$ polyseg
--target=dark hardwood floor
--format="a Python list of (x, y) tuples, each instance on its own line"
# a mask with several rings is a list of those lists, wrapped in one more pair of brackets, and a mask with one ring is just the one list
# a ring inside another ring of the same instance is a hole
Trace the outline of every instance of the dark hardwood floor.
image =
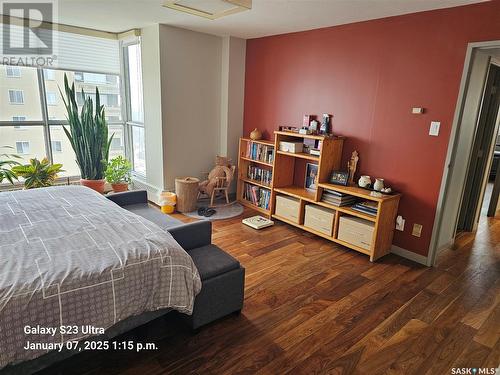
[[(214, 242), (237, 258), (246, 268), (245, 306), (240, 316), (232, 316), (207, 326), (195, 335), (185, 330), (175, 318), (159, 319), (144, 327), (131, 332), (125, 337), (141, 341), (156, 340), (160, 350), (139, 353), (121, 352), (83, 353), (48, 369), (47, 374), (278, 374), (305, 374), (320, 373), (353, 374), (451, 374), (451, 368), (499, 367), (500, 357), (500, 220), (484, 218), (477, 235), (462, 234), (453, 248), (442, 253), (437, 268), (428, 268), (391, 254), (371, 264), (368, 257), (279, 222), (273, 227), (258, 232), (242, 225), (240, 218), (214, 222)], [(246, 209), (245, 216), (255, 214)]]

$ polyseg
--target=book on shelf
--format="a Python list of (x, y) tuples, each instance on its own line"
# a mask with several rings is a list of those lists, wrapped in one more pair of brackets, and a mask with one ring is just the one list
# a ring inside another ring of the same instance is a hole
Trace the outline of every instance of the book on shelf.
[(377, 202), (369, 201), (362, 201), (364, 202), (359, 202), (350, 207), (353, 209), (353, 210), (367, 214), (374, 216), (376, 216), (378, 212), (378, 206)]
[(271, 193), (270, 189), (262, 188), (246, 183), (244, 184), (243, 197), (244, 199), (261, 208), (268, 210), (270, 205)]
[(273, 163), (274, 155), (274, 146), (257, 143), (249, 141), (247, 143), (247, 147), (245, 155), (246, 158), (259, 161), (265, 162), (270, 164)]
[(267, 169), (263, 168), (253, 165), (249, 165), (248, 168), (247, 175), (248, 179), (255, 180), (253, 181), (259, 182), (266, 185), (271, 185), (272, 177), (272, 170)]
[(335, 191), (334, 190), (324, 189), (323, 192), (322, 197), (322, 201), (336, 206), (344, 206), (351, 205), (355, 203), (357, 198), (353, 196)]

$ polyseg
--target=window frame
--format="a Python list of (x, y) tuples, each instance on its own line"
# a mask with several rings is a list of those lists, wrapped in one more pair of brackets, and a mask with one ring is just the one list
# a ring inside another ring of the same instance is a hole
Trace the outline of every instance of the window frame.
[[(38, 86), (40, 106), (41, 106), (41, 120), (16, 121), (12, 120), (0, 120), (0, 128), (5, 127), (15, 128), (15, 126), (20, 126), (28, 128), (41, 126), (43, 130), (44, 141), (46, 157), (52, 164), (54, 159), (53, 156), (51, 140), (51, 126), (69, 126), (68, 120), (59, 120), (49, 119), (48, 112), (48, 106), (47, 99), (45, 82), (44, 67), (28, 67), (37, 71), (37, 81), (32, 83)], [(120, 87), (120, 95), (125, 95), (123, 90), (124, 82), (122, 70), (119, 74), (107, 72), (89, 72), (82, 70), (77, 70), (57, 68), (50, 68), (50, 70), (59, 70), (67, 72), (75, 72), (99, 74), (117, 76)], [(109, 121), (107, 126), (121, 126), (123, 130), (123, 137), (122, 144), (124, 144), (124, 154), (130, 161), (131, 159), (126, 146), (129, 143), (125, 120), (119, 120), (117, 121)], [(23, 103), (10, 103), (10, 93), (8, 93), (9, 99), (9, 104), (16, 105), (24, 105), (25, 101), (24, 90), (14, 89), (8, 89), (8, 91), (18, 91), (22, 92)], [(65, 176), (63, 178), (73, 180), (81, 177), (77, 175)], [(121, 105), (122, 119), (125, 105)], [(0, 66), (9, 66), (0, 63)], [(0, 184), (0, 188), (5, 184)], [(25, 142), (23, 141), (15, 141), (18, 142)], [(16, 185), (21, 183), (17, 182)]]
[[(18, 66), (10, 65), (5, 65), (6, 75), (7, 78), (21, 78), (21, 70)], [(9, 71), (16, 71), (19, 73), (17, 74), (11, 75), (10, 76)]]
[[(16, 154), (22, 155), (26, 155), (29, 154), (30, 144), (30, 142), (29, 141), (25, 141), (21, 140), (22, 141), (16, 141)], [(19, 152), (18, 145), (19, 144), (21, 144), (22, 152)], [(27, 144), (27, 152), (24, 151), (24, 144)]]
[[(125, 105), (122, 105), (122, 117), (125, 119), (124, 138), (126, 154), (131, 163), (133, 168), (132, 173), (132, 177), (146, 182), (147, 167), (146, 168), (146, 172), (139, 172), (134, 169), (135, 165), (133, 143), (133, 128), (138, 127), (143, 128), (146, 133), (144, 122), (132, 121), (132, 111), (130, 91), (129, 57), (128, 56), (128, 47), (137, 44), (141, 49), (141, 38), (138, 37), (128, 41), (122, 41), (120, 51), (120, 58), (122, 62), (121, 67), (122, 74), (121, 75), (123, 82), (121, 87), (123, 91), (122, 96)], [(141, 67), (142, 65), (142, 49), (141, 51)], [(143, 78), (141, 73), (141, 81), (143, 85)], [(144, 96), (144, 88), (142, 93)]]
[[(8, 89), (9, 104), (14, 105), (25, 105), (24, 90), (14, 89)], [(22, 101), (20, 102), (13, 102), (11, 99), (11, 92), (15, 93), (15, 96), (17, 100), (17, 93), (21, 93), (21, 97)]]

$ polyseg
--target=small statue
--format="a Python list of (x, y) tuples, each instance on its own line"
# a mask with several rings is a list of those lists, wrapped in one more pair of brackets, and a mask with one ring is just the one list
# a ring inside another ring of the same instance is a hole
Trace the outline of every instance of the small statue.
[(348, 166), (347, 164), (349, 174), (349, 178), (348, 180), (349, 184), (353, 184), (354, 182), (354, 176), (357, 168), (357, 164), (359, 160), (358, 153), (357, 151), (353, 151), (350, 159), (348, 162)]
[(321, 125), (320, 130), (320, 134), (329, 134), (331, 129), (330, 128), (330, 119), (331, 115), (329, 114), (323, 114), (322, 122)]

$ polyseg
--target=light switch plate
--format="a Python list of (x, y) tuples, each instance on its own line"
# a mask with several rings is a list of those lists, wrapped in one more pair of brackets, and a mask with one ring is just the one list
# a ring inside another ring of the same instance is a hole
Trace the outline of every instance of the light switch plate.
[(430, 127), (429, 131), (429, 135), (434, 136), (438, 136), (439, 134), (440, 126), (440, 122), (434, 121), (432, 121)]
[(412, 235), (417, 237), (421, 237), (421, 234), (423, 226), (420, 224), (414, 224), (413, 226)]

